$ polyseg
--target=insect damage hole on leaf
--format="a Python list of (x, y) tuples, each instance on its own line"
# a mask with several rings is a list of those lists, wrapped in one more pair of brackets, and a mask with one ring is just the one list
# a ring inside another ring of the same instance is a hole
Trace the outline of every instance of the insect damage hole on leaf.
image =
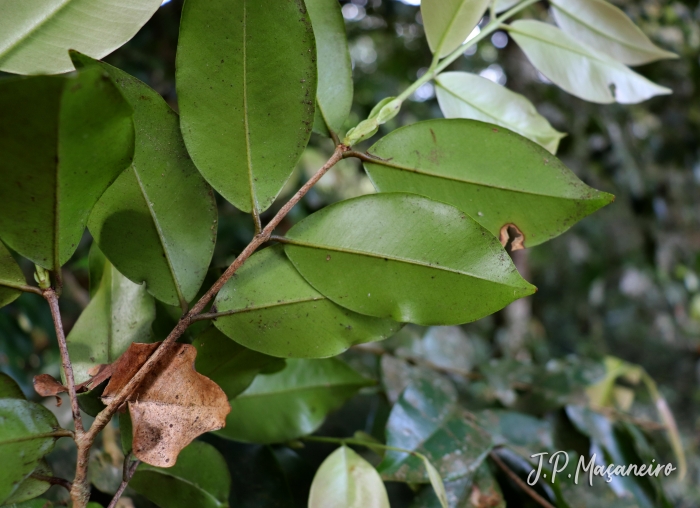
[(524, 240), (525, 242), (525, 237), (521, 230), (514, 224), (510, 223), (504, 225), (500, 230), (499, 238), (500, 242), (506, 250), (510, 252), (525, 249)]
[[(127, 400), (128, 407), (133, 426), (133, 450), (136, 457), (143, 462), (158, 467), (170, 467), (174, 465), (181, 450), (203, 433), (224, 428), (226, 415), (231, 411), (227, 397), (221, 388), (210, 379), (196, 372), (193, 365), (198, 351), (191, 344), (163, 344), (169, 350), (148, 373), (143, 381)], [(114, 365), (113, 375), (102, 396), (103, 402), (108, 405), (145, 363), (161, 343), (146, 344), (133, 343)]]

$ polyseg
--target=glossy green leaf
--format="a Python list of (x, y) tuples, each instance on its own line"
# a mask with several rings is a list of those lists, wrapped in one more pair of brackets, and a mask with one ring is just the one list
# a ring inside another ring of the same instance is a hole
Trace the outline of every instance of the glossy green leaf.
[(421, 11), (425, 32), (431, 51), (440, 57), (445, 57), (463, 43), (483, 16), (491, 0), (422, 0), (421, 5)]
[(288, 179), (308, 141), (313, 123), (317, 81), (316, 54), (313, 31), (303, 0), (278, 1), (273, 8), (268, 3), (250, 0), (187, 0), (183, 8), (178, 46), (176, 79), (182, 131), (190, 155), (205, 178), (222, 196), (243, 211), (264, 210), (269, 207)]
[(0, 399), (0, 456), (2, 460), (0, 467), (0, 503), (4, 502), (14, 494), (25, 480), (36, 468), (43, 457), (53, 449), (56, 439), (53, 433), (60, 427), (54, 415), (46, 408), (38, 404), (18, 399)]
[(311, 21), (316, 42), (318, 65), (318, 86), (316, 94), (316, 107), (314, 125), (314, 131), (324, 135), (329, 135), (329, 128), (336, 133), (340, 132), (352, 106), (353, 92), (352, 69), (345, 29), (340, 3), (335, 0), (304, 0)]
[(494, 409), (492, 410), (484, 410), (475, 412), (476, 422), (491, 435), (494, 445), (499, 446), (506, 446), (524, 457), (529, 457), (535, 453), (546, 452), (550, 453), (554, 449), (553, 434), (553, 429), (550, 421), (539, 419), (529, 415), (512, 411)]
[[(301, 468), (295, 468), (291, 475), (280, 459), (280, 451), (286, 455), (293, 454), (290, 449), (265, 446), (253, 445), (233, 444), (233, 447), (224, 452), (229, 462), (229, 467), (234, 473), (232, 477), (233, 486), (231, 500), (231, 505), (236, 508), (299, 508), (300, 504), (295, 501), (294, 491), (300, 487), (294, 474)], [(310, 479), (301, 487), (308, 490)]]
[(170, 468), (158, 468), (144, 463), (140, 464), (129, 484), (131, 488), (159, 506), (166, 508), (227, 508), (231, 481), (230, 475), (224, 458), (212, 445), (199, 441), (194, 441), (180, 452), (176, 464)]
[(290, 243), (285, 248), (287, 254), (301, 274), (320, 292), (336, 303), (359, 313), (419, 324), (456, 324), (475, 320), (498, 310), (514, 300), (533, 293), (535, 288), (522, 279), (498, 241), (468, 216), (453, 207), (415, 195), (395, 193), (364, 196), (334, 204), (315, 213), (294, 226), (287, 234)]
[(636, 26), (624, 12), (617, 7), (603, 0), (552, 0), (554, 18), (563, 31), (580, 40), (589, 46), (627, 65), (639, 65), (666, 58), (678, 58), (675, 54), (664, 50), (653, 44), (640, 28)]
[(566, 135), (555, 130), (544, 117), (539, 114), (532, 103), (525, 97), (478, 75), (462, 72), (447, 72), (439, 75), (436, 79), (436, 93), (441, 110), (446, 118), (461, 118), (472, 119), (499, 125), (517, 133), (539, 144), (552, 153), (556, 153), (560, 140)]
[(226, 335), (240, 344), (256, 351), (278, 357), (321, 358), (337, 355), (356, 344), (386, 339), (402, 326), (394, 321), (361, 315), (337, 305), (315, 290), (297, 271), (285, 255), (281, 245), (265, 249), (253, 255), (228, 283), (222, 288), (215, 301), (217, 312), (231, 312), (232, 315), (216, 319), (213, 324)]
[(81, 238), (91, 209), (105, 190), (132, 161), (134, 132), (131, 109), (117, 88), (99, 68), (93, 68), (73, 75), (52, 77), (12, 78), (0, 81), (0, 173), (3, 177), (0, 183), (0, 236), (9, 247), (42, 267), (52, 270), (67, 262), (74, 252)]
[(616, 102), (625, 104), (641, 102), (655, 96), (669, 94), (672, 90), (655, 84), (606, 54), (581, 44), (569, 34), (552, 25), (534, 20), (518, 20), (510, 26), (509, 33), (521, 48), (534, 66), (551, 81), (571, 94), (588, 101), (603, 104)]
[[(465, 411), (458, 407), (456, 390), (449, 383), (439, 378), (431, 380), (420, 379), (408, 387), (392, 409), (386, 428), (387, 436), (387, 445), (394, 447), (421, 453), (431, 461), (443, 479), (450, 480), (471, 474), (486, 458), (492, 447), (490, 436), (471, 421)], [(430, 479), (420, 458), (408, 453), (388, 450), (378, 469), (384, 479), (389, 480), (416, 483), (426, 483)]]
[(4, 373), (0, 372), (0, 399), (16, 399), (27, 400), (23, 392), (20, 387), (14, 379), (8, 375)]
[[(213, 254), (217, 230), (217, 210), (213, 192), (198, 172), (186, 151), (179, 128), (178, 116), (167, 104), (158, 93), (139, 80), (112, 66), (100, 64), (101, 68), (110, 75), (133, 108), (136, 133), (136, 145), (133, 163), (104, 194), (95, 207), (88, 223), (90, 231), (106, 256), (122, 274), (138, 284), (145, 282), (147, 290), (158, 299), (170, 305), (181, 306), (194, 298), (203, 281)], [(77, 65), (93, 65), (94, 61), (81, 55), (73, 54)]]
[(317, 472), (312, 483), (308, 503), (308, 508), (390, 508), (388, 494), (380, 476), (372, 465), (351, 449), (346, 446), (341, 446), (324, 460)]
[(55, 74), (74, 70), (68, 54), (69, 49), (77, 50), (97, 58), (102, 58), (130, 40), (155, 12), (161, 4), (161, 0), (44, 0), (30, 1), (0, 0), (0, 70), (20, 74)]
[(449, 508), (448, 504), (447, 495), (444, 483), (440, 474), (430, 461), (425, 456), (421, 456), (432, 488), (440, 504), (441, 508)]
[(430, 381), (435, 381), (436, 378), (440, 378), (442, 382), (450, 383), (444, 376), (432, 369), (426, 366), (414, 365), (403, 359), (398, 358), (392, 355), (382, 355), (380, 362), (381, 368), (381, 382), (388, 400), (391, 404), (395, 404), (398, 400), (403, 392), (410, 384), (415, 383), (419, 380)]
[(251, 385), (247, 390), (231, 401), (231, 410), (226, 421), (226, 426), (216, 433), (224, 437), (245, 442), (268, 443), (285, 442), (314, 432), (323, 422), (327, 414), (341, 405), (363, 387), (370, 385), (371, 381), (361, 376), (338, 359), (308, 360), (289, 359), (286, 368), (276, 373), (257, 376)]
[[(2, 505), (8, 508), (51, 508), (55, 506), (52, 502), (46, 499), (40, 498), (32, 499), (32, 500), (19, 503), (15, 503), (6, 505)], [(87, 508), (94, 508), (94, 503), (89, 503)]]
[[(76, 383), (81, 383), (90, 379), (89, 370), (100, 364), (110, 364), (117, 360), (128, 348), (132, 342), (151, 342), (151, 324), (155, 316), (155, 305), (152, 297), (143, 285), (135, 284), (119, 273), (107, 260), (104, 266), (101, 282), (98, 289), (87, 307), (81, 314), (67, 337), (68, 348), (71, 358)], [(100, 256), (97, 252), (91, 252), (91, 261)], [(97, 246), (93, 244), (92, 251), (97, 251)]]
[[(48, 482), (29, 476), (18, 486), (10, 497), (6, 500), (4, 505), (12, 505), (15, 503), (21, 503), (35, 498), (46, 492), (52, 486)], [(42, 459), (31, 474), (36, 474), (47, 477), (53, 476), (53, 472), (45, 459)]]
[(275, 372), (283, 369), (285, 365), (284, 360), (266, 355), (246, 348), (232, 341), (215, 328), (211, 326), (192, 343), (197, 350), (196, 365), (197, 372), (208, 377), (221, 387), (229, 398), (233, 399), (248, 388), (258, 374), (262, 372)]
[(544, 149), (518, 135), (485, 123), (469, 120), (447, 119), (420, 122), (394, 131), (370, 148), (368, 152), (382, 159), (364, 165), (377, 189), (383, 192), (403, 191), (425, 195), (433, 199), (451, 204), (469, 215), (493, 234), (499, 236), (503, 226), (514, 225), (524, 234), (523, 247), (532, 247), (563, 233), (575, 223), (613, 200), (613, 196), (588, 187), (556, 158)]
[(18, 289), (26, 285), (26, 281), (22, 272), (15, 260), (5, 246), (0, 241), (0, 307), (7, 305), (19, 297), (22, 291)]

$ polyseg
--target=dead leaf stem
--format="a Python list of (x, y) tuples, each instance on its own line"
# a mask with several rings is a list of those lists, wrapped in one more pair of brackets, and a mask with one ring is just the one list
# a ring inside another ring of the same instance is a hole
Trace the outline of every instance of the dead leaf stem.
[(137, 460), (130, 463), (131, 455), (129, 454), (124, 460), (124, 467), (123, 478), (121, 483), (110, 503), (107, 508), (115, 508), (124, 491), (128, 485), (129, 482), (136, 470), (141, 461)]

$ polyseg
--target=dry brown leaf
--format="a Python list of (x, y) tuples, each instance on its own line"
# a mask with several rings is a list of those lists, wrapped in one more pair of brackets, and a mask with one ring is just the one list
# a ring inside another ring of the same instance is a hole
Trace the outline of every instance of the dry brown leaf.
[(55, 396), (57, 406), (60, 407), (62, 403), (59, 393), (68, 392), (68, 389), (51, 376), (47, 374), (41, 374), (34, 377), (33, 382), (34, 388), (37, 393), (43, 397)]
[[(230, 405), (224, 392), (215, 382), (193, 370), (197, 351), (192, 345), (172, 343), (162, 346), (170, 349), (148, 374), (142, 383), (127, 400), (133, 427), (133, 450), (136, 457), (147, 464), (159, 467), (170, 467), (174, 465), (180, 451), (201, 434), (222, 428), (225, 424), (226, 415), (230, 412)], [(113, 365), (113, 375), (102, 396), (103, 403), (109, 404), (152, 354), (161, 343), (146, 344), (134, 343)]]

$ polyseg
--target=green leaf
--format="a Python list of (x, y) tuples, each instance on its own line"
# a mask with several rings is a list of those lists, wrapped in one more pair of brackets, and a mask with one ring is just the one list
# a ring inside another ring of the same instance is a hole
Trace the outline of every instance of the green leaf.
[[(299, 508), (299, 504), (295, 502), (293, 491), (300, 486), (295, 482), (295, 478), (286, 471), (278, 456), (283, 450), (287, 454), (292, 454), (291, 450), (284, 448), (272, 448), (268, 446), (248, 445), (238, 445), (226, 454), (230, 464), (231, 470), (235, 472), (233, 476), (232, 505), (236, 508)], [(308, 490), (308, 481), (301, 487)], [(298, 472), (299, 468), (295, 468), (294, 473)]]
[(323, 422), (327, 414), (341, 405), (361, 388), (373, 383), (369, 380), (364, 378), (338, 359), (312, 360), (289, 359), (285, 369), (273, 374), (257, 376), (249, 388), (231, 402), (231, 410), (226, 421), (226, 426), (216, 433), (223, 437), (241, 441), (261, 443), (273, 443), (289, 441), (314, 432)]
[[(31, 500), (16, 504), (2, 505), (8, 508), (51, 508), (55, 505), (51, 501), (41, 498)], [(93, 505), (96, 503), (89, 503), (87, 508), (94, 508), (89, 505)]]
[(14, 258), (2, 242), (0, 242), (0, 308), (14, 301), (20, 296), (22, 292), (19, 288), (26, 286), (26, 281), (22, 272)]
[[(35, 498), (46, 492), (52, 485), (46, 481), (40, 480), (29, 476), (20, 484), (9, 498), (5, 500), (5, 505), (11, 505), (14, 503), (21, 503)], [(36, 474), (47, 477), (53, 476), (53, 472), (45, 459), (41, 459), (38, 465), (31, 474)]]
[(625, 104), (638, 103), (658, 95), (670, 94), (672, 90), (655, 84), (604, 53), (580, 44), (576, 39), (554, 26), (536, 20), (518, 20), (509, 26), (509, 33), (518, 44), (534, 66), (549, 79), (564, 90), (587, 101), (606, 104), (616, 102)]
[(448, 508), (448, 504), (447, 495), (443, 481), (438, 471), (426, 457), (421, 455), (420, 457), (423, 461), (429, 479), (434, 492), (439, 501), (442, 508)]
[(496, 14), (507, 10), (514, 6), (520, 2), (520, 0), (495, 0), (494, 6)]
[(389, 508), (388, 494), (380, 476), (372, 465), (347, 446), (342, 446), (326, 458), (319, 468), (314, 478), (309, 496), (308, 508)]
[(44, 268), (54, 270), (67, 262), (74, 252), (81, 238), (91, 209), (105, 190), (132, 161), (134, 132), (131, 109), (119, 91), (100, 69), (95, 68), (67, 76), (20, 78), (12, 78), (0, 81), (0, 153), (4, 154), (0, 162), (0, 236), (10, 248)]
[(422, 0), (421, 5), (421, 12), (426, 35), (431, 51), (441, 58), (449, 54), (465, 41), (484, 14), (491, 0)]
[(552, 424), (546, 420), (541, 420), (529, 415), (512, 411), (494, 409), (475, 412), (477, 424), (489, 432), (495, 446), (507, 446), (514, 451), (524, 457), (529, 457), (535, 453), (550, 452), (554, 449)]
[(458, 119), (440, 119), (422, 122), (398, 129), (382, 139), (369, 149), (370, 153), (382, 159), (364, 165), (377, 189), (383, 192), (403, 191), (416, 193), (453, 205), (469, 215), (493, 234), (499, 236), (504, 228), (514, 224), (524, 236), (523, 247), (533, 247), (563, 233), (575, 223), (613, 200), (613, 196), (588, 187), (556, 158), (544, 149), (518, 135), (482, 122)]
[[(491, 439), (488, 434), (470, 421), (467, 414), (457, 406), (457, 395), (453, 386), (441, 378), (431, 380), (419, 379), (408, 387), (392, 409), (386, 428), (387, 436), (387, 445), (420, 453), (434, 464), (441, 477), (448, 481), (472, 474), (488, 455), (492, 447)], [(385, 480), (400, 481), (414, 483), (425, 483), (430, 480), (421, 459), (412, 454), (395, 451), (388, 451), (377, 469)]]
[(46, 408), (38, 404), (18, 399), (0, 399), (0, 455), (3, 459), (0, 468), (0, 503), (3, 503), (17, 492), (21, 484), (36, 468), (43, 457), (53, 449), (56, 439), (54, 432), (60, 427), (54, 415)]
[(353, 345), (388, 338), (402, 326), (394, 321), (361, 315), (336, 305), (314, 289), (297, 271), (284, 254), (282, 245), (265, 249), (253, 255), (228, 283), (222, 289), (215, 301), (217, 312), (231, 312), (232, 315), (216, 319), (213, 324), (226, 335), (240, 344), (256, 351), (278, 357), (321, 358), (338, 355)]
[(288, 232), (285, 251), (300, 273), (320, 292), (339, 305), (363, 314), (420, 324), (457, 324), (475, 320), (498, 310), (514, 300), (533, 293), (535, 288), (522, 279), (497, 240), (470, 218), (453, 207), (415, 195), (393, 193), (363, 196), (329, 206), (301, 221)]
[(18, 2), (11, 0), (0, 0), (0, 70), (20, 74), (55, 74), (74, 70), (68, 54), (69, 49), (77, 50), (100, 59), (115, 50), (131, 39), (156, 11), (162, 0), (66, 0), (62, 1)]
[[(101, 282), (94, 296), (79, 318), (67, 337), (68, 348), (71, 358), (76, 383), (81, 383), (90, 379), (89, 370), (99, 364), (110, 364), (117, 360), (128, 348), (132, 342), (150, 342), (151, 336), (150, 326), (155, 316), (155, 307), (154, 300), (143, 285), (135, 284), (119, 273), (109, 262), (105, 261)], [(93, 244), (90, 256), (91, 262), (99, 258), (97, 245)]]
[(447, 72), (439, 75), (436, 79), (436, 91), (441, 110), (446, 118), (467, 118), (499, 125), (517, 133), (539, 144), (552, 153), (556, 153), (560, 140), (566, 135), (555, 130), (544, 117), (539, 114), (532, 103), (525, 97), (509, 90), (502, 86), (478, 75), (462, 72)]
[[(485, 461), (477, 469), (473, 476), (468, 476), (444, 483), (449, 508), (505, 508), (506, 504), (500, 487)], [(440, 508), (445, 507), (435, 494), (432, 488), (426, 487), (414, 499), (411, 508)]]
[(161, 507), (174, 508), (227, 508), (231, 482), (231, 478), (224, 458), (212, 445), (198, 441), (194, 441), (180, 452), (176, 464), (170, 468), (158, 468), (144, 463), (140, 464), (129, 484), (130, 487)]
[(312, 25), (316, 43), (318, 63), (318, 87), (316, 93), (317, 104), (313, 129), (317, 132), (329, 136), (329, 129), (336, 133), (340, 132), (352, 106), (353, 92), (352, 69), (345, 29), (340, 3), (335, 0), (304, 0)]
[(214, 327), (211, 327), (197, 337), (193, 344), (197, 350), (196, 365), (197, 372), (208, 377), (221, 387), (229, 398), (233, 399), (248, 388), (258, 374), (262, 372), (275, 372), (283, 369), (285, 365), (284, 360), (266, 355), (246, 348), (229, 339)]
[(666, 58), (679, 58), (676, 54), (664, 50), (653, 44), (640, 28), (636, 26), (624, 12), (617, 7), (603, 0), (552, 0), (554, 19), (562, 30), (596, 50), (603, 52), (616, 60), (628, 65), (639, 65)]
[(0, 399), (14, 399), (27, 400), (22, 390), (16, 381), (11, 377), (7, 374), (0, 372)]
[[(204, 279), (213, 254), (217, 230), (217, 210), (213, 192), (198, 172), (188, 155), (179, 128), (178, 115), (171, 109), (158, 93), (139, 80), (112, 66), (99, 64), (112, 78), (133, 108), (136, 133), (136, 146), (133, 163), (105, 193), (95, 207), (88, 225), (91, 232), (101, 249), (118, 270), (133, 282), (140, 283), (145, 282), (147, 290), (158, 299), (170, 305), (182, 306), (194, 298)], [(90, 65), (95, 61), (73, 54), (77, 64)]]
[(273, 9), (268, 3), (250, 0), (187, 0), (183, 8), (178, 46), (176, 79), (182, 131), (190, 155), (205, 178), (223, 197), (245, 212), (262, 211), (269, 207), (288, 179), (309, 139), (313, 123), (317, 81), (316, 52), (312, 27), (302, 0), (278, 2)]

